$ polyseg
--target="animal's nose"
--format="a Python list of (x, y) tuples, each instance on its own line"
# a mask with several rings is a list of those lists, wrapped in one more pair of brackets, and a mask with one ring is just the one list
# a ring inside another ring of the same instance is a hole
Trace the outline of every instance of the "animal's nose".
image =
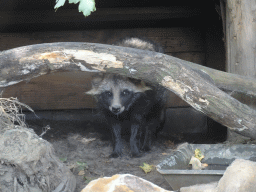
[(120, 107), (112, 107), (112, 112), (115, 113), (119, 113), (120, 111)]

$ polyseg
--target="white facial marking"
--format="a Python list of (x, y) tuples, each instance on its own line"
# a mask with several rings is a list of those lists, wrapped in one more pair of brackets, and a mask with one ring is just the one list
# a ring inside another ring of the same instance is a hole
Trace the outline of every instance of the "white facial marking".
[(112, 89), (113, 99), (111, 103), (111, 107), (110, 105), (109, 108), (113, 113), (113, 108), (118, 108), (121, 110), (117, 113), (119, 114), (123, 112), (125, 108), (125, 107), (121, 105), (120, 94), (120, 88), (118, 87), (113, 87)]

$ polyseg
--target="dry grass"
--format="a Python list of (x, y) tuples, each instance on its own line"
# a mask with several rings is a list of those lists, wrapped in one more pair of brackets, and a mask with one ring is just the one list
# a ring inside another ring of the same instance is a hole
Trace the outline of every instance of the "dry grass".
[(25, 116), (26, 115), (22, 114), (22, 108), (25, 108), (31, 111), (31, 112), (35, 112), (29, 106), (20, 102), (19, 102), (17, 98), (9, 97), (11, 98), (0, 98), (0, 129), (12, 129), (16, 127), (27, 127), (27, 125), (25, 123)]

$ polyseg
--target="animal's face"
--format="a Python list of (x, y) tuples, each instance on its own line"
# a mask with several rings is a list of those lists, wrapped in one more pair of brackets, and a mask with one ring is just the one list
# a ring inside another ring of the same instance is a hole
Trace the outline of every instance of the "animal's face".
[(112, 89), (104, 91), (100, 96), (100, 102), (104, 104), (104, 107), (108, 108), (111, 112), (117, 115), (122, 113), (124, 110), (128, 110), (130, 105), (129, 105), (132, 101), (132, 99), (135, 93), (133, 91), (126, 89), (120, 89), (120, 87), (113, 87)]
[(123, 111), (128, 110), (132, 105), (138, 96), (145, 91), (151, 89), (145, 85), (142, 81), (138, 80), (133, 80), (129, 78), (123, 77), (119, 75), (110, 74), (106, 74), (102, 76), (104, 77), (99, 78), (95, 78), (92, 83), (93, 89), (86, 93), (88, 94), (92, 94), (97, 96), (98, 103), (103, 107), (111, 111), (113, 114), (118, 115), (122, 113)]

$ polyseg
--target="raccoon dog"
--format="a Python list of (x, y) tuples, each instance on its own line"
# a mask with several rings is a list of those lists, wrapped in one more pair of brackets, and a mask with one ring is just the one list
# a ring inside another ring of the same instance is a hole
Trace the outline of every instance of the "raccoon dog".
[[(110, 157), (117, 157), (122, 155), (122, 149), (123, 147), (121, 137), (121, 132), (130, 133), (130, 141), (131, 155), (134, 157), (140, 157), (140, 151), (147, 151), (150, 149), (152, 137), (156, 136), (156, 133), (163, 127), (165, 113), (163, 97), (165, 91), (163, 87), (146, 85), (143, 81), (130, 78), (115, 74), (101, 74), (92, 80), (92, 89), (86, 93), (95, 96), (99, 107), (105, 116), (111, 129), (113, 144), (113, 151)], [(154, 45), (136, 38), (134, 42), (140, 42), (140, 44), (147, 47), (150, 46), (154, 49)], [(123, 46), (131, 46), (131, 45), (124, 44)], [(136, 47), (132, 43), (133, 47)]]

